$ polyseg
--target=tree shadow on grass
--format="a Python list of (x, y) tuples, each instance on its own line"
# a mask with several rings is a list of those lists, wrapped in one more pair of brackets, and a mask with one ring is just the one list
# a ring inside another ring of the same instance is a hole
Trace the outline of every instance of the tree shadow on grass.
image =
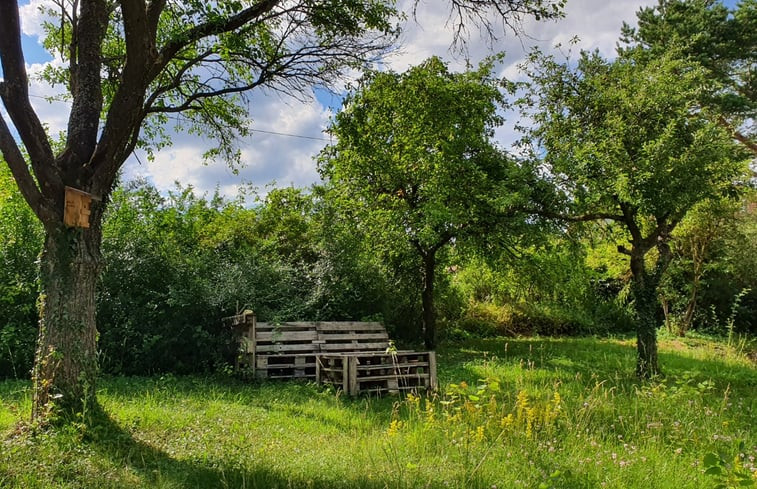
[(389, 423), (394, 397), (364, 397), (352, 398), (332, 389), (317, 385), (313, 382), (293, 381), (246, 381), (228, 377), (213, 376), (207, 377), (178, 377), (170, 375), (158, 377), (111, 377), (100, 382), (100, 395), (116, 402), (133, 400), (150, 397), (179, 402), (188, 399), (193, 399), (200, 403), (214, 401), (262, 410), (270, 414), (279, 414), (294, 418), (303, 418), (341, 430), (354, 429), (356, 424), (376, 428), (383, 428)]
[[(124, 487), (133, 486), (136, 481), (127, 479), (137, 477), (139, 486), (148, 487), (192, 488), (242, 488), (289, 489), (298, 488), (321, 489), (359, 487), (370, 489), (378, 489), (386, 487), (383, 483), (362, 479), (350, 481), (331, 480), (318, 474), (313, 474), (306, 477), (294, 476), (251, 462), (248, 467), (240, 467), (241, 462), (226, 460), (217, 456), (196, 454), (194, 459), (182, 459), (172, 456), (164, 451), (137, 438), (123, 427), (101, 408), (97, 408), (92, 415), (83, 442), (97, 454), (109, 459), (114, 467), (118, 467), (126, 481)], [(91, 480), (83, 481), (86, 487), (113, 486), (113, 472), (109, 474), (103, 474), (104, 481)], [(121, 485), (116, 480), (116, 487)]]

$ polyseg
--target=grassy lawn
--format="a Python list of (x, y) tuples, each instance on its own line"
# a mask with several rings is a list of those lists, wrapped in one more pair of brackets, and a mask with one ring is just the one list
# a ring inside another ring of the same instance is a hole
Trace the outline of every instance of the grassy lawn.
[(757, 484), (757, 367), (721, 344), (703, 340), (661, 340), (661, 362), (667, 378), (642, 384), (632, 376), (636, 352), (632, 340), (574, 339), (503, 339), (474, 341), (438, 351), (440, 392), (430, 398), (349, 398), (309, 383), (245, 383), (228, 378), (172, 377), (103, 379), (98, 395), (105, 413), (97, 427), (72, 426), (33, 435), (17, 427), (30, 411), (28, 382), (0, 381), (0, 487), (122, 488), (127, 487), (189, 488), (553, 488), (695, 488)]

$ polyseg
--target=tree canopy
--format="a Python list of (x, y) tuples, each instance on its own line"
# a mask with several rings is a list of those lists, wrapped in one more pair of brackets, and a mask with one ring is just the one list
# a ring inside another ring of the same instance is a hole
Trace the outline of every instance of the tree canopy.
[(736, 139), (757, 156), (757, 133), (754, 120), (757, 115), (757, 2), (753, 0), (742, 0), (732, 9), (715, 0), (660, 0), (656, 6), (642, 8), (637, 14), (638, 25), (634, 27), (624, 23), (619, 51), (622, 55), (632, 53), (638, 59), (649, 60), (671, 54), (690, 63), (695, 63), (706, 72), (707, 82), (705, 90), (698, 94), (699, 101), (713, 111), (717, 121), (729, 130)]
[(494, 129), (503, 122), (497, 111), (504, 102), (501, 82), (493, 76), (493, 59), (481, 64), (478, 69), (452, 74), (440, 59), (431, 58), (404, 73), (373, 72), (364, 77), (356, 90), (347, 97), (342, 111), (336, 115), (330, 130), (338, 141), (321, 153), (320, 172), (342, 203), (360, 222), (369, 227), (375, 240), (394, 244), (398, 237), (409, 245), (421, 262), (423, 289), (425, 340), (428, 347), (435, 345), (433, 301), (434, 272), (437, 266), (437, 253), (446, 246), (487, 234), (490, 240), (495, 241), (497, 231), (506, 228), (523, 196), (524, 187), (519, 179), (521, 169), (491, 142)]
[[(538, 53), (533, 55), (530, 73), (533, 83), (522, 107), (536, 124), (525, 136), (565, 199), (562, 217), (573, 220), (599, 219), (617, 222), (624, 228), (630, 246), (620, 245), (617, 250), (629, 257), (632, 276), (632, 289), (637, 316), (639, 357), (636, 371), (642, 376), (655, 375), (659, 370), (656, 354), (656, 288), (671, 259), (669, 244), (671, 233), (694, 205), (706, 199), (736, 194), (735, 184), (744, 174), (746, 159), (724, 128), (713, 121), (699, 103), (707, 85), (707, 71), (670, 55), (649, 60), (628, 56), (608, 61), (593, 53), (582, 52), (575, 68)], [(656, 250), (651, 266), (646, 259), (651, 250)]]

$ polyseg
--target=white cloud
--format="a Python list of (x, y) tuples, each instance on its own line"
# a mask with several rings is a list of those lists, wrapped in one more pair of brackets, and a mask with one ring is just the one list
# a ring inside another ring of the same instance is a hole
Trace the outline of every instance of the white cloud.
[(19, 7), (19, 11), (20, 15), (22, 32), (29, 36), (41, 38), (44, 34), (43, 23), (46, 21), (54, 22), (56, 20), (48, 13), (50, 9), (59, 10), (59, 7), (55, 7), (54, 3), (48, 0), (30, 0), (28, 4), (23, 5)]
[(54, 87), (39, 79), (39, 75), (48, 65), (60, 66), (60, 61), (56, 60), (49, 63), (38, 63), (27, 66), (27, 70), (30, 80), (30, 85), (29, 90), (31, 103), (40, 119), (46, 126), (49, 134), (54, 138), (61, 132), (66, 131), (68, 118), (70, 111), (70, 102), (59, 100), (49, 101), (54, 97), (61, 95), (64, 92), (61, 86)]
[(251, 101), (251, 116), (254, 121), (252, 135), (241, 143), (242, 162), (243, 166), (235, 172), (222, 162), (209, 165), (203, 164), (202, 155), (211, 143), (185, 134), (178, 134), (173, 137), (173, 145), (157, 154), (155, 160), (150, 162), (140, 156), (141, 164), (135, 159), (130, 160), (124, 169), (124, 178), (129, 179), (139, 177), (146, 179), (162, 189), (172, 188), (176, 180), (183, 185), (192, 185), (198, 192), (211, 194), (217, 187), (223, 195), (234, 196), (241, 187), (251, 184), (261, 190), (273, 180), (279, 186), (307, 186), (317, 181), (318, 177), (314, 156), (328, 143), (323, 132), (327, 124), (330, 112), (314, 100), (308, 104), (256, 94)]

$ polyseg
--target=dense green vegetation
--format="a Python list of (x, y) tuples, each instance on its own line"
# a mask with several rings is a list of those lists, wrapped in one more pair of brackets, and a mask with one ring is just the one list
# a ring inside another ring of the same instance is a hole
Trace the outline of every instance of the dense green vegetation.
[[(411, 254), (386, 255), (377, 252), (375, 243), (330, 205), (322, 188), (308, 192), (291, 188), (273, 191), (251, 208), (239, 202), (198, 196), (190, 189), (179, 188), (164, 197), (147, 184), (134, 183), (115, 193), (104, 227), (106, 268), (99, 283), (98, 302), (101, 368), (105, 373), (139, 375), (170, 372), (181, 374), (212, 371), (233, 363), (234, 345), (218, 319), (252, 307), (262, 320), (379, 319), (386, 323), (392, 337), (409, 346), (421, 343), (421, 279)], [(613, 251), (618, 238), (611, 228), (583, 223), (550, 232), (539, 226), (542, 244), (481, 254), (451, 247), (437, 276), (436, 300), (442, 341), (452, 342), (471, 337), (621, 333), (633, 331), (634, 321), (627, 291), (627, 263)], [(668, 317), (659, 319), (675, 333), (693, 308), (690, 329), (718, 335), (755, 333), (755, 296), (755, 214), (734, 205), (716, 215), (704, 208), (683, 223), (673, 246), (676, 256), (664, 287)], [(0, 208), (4, 230), (0, 242), (3, 299), (0, 304), (0, 377), (28, 379), (36, 335), (36, 297), (35, 264), (40, 247), (41, 230), (9, 189)], [(696, 300), (690, 305), (692, 269), (700, 267)], [(703, 256), (691, 242), (708, 239)], [(715, 234), (701, 232), (707, 226), (720, 226)]]
[[(633, 340), (563, 339), (517, 339), (471, 340), (439, 351), (441, 386), (439, 396), (427, 397), (350, 399), (312, 384), (293, 382), (250, 384), (223, 377), (110, 377), (103, 380), (98, 393), (104, 412), (98, 425), (88, 427), (75, 423), (61, 430), (30, 435), (24, 431), (30, 400), (30, 384), (25, 381), (0, 382), (0, 486), (11, 488), (147, 487), (260, 488), (485, 488), (498, 487), (597, 488), (661, 487), (700, 488), (756, 483), (757, 458), (757, 368), (731, 346), (699, 337), (688, 339), (662, 338), (659, 352), (670, 377), (641, 384), (633, 374), (635, 354)], [(719, 476), (704, 473), (715, 458), (723, 455), (725, 464)]]

